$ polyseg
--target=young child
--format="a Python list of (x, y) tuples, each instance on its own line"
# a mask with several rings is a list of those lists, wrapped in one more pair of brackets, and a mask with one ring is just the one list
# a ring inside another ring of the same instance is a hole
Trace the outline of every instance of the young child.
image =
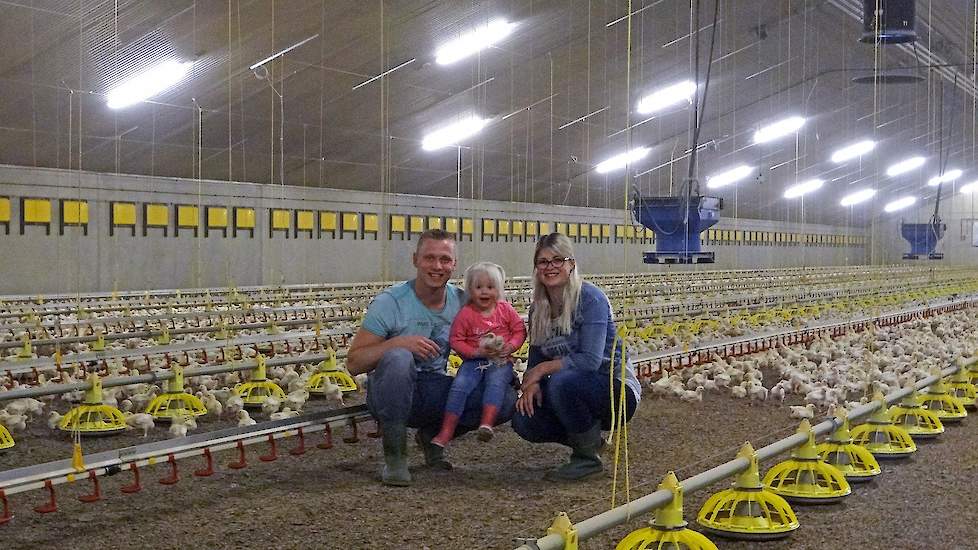
[(444, 448), (452, 438), (468, 397), (484, 377), (483, 409), (477, 437), (482, 441), (489, 441), (493, 436), (493, 426), (507, 386), (512, 382), (513, 370), (510, 354), (521, 346), (527, 336), (523, 321), (513, 307), (503, 297), (504, 272), (500, 266), (489, 262), (480, 262), (468, 267), (464, 276), (468, 302), (456, 316), (450, 330), (450, 344), (463, 360), (448, 395), (441, 431), (431, 442)]

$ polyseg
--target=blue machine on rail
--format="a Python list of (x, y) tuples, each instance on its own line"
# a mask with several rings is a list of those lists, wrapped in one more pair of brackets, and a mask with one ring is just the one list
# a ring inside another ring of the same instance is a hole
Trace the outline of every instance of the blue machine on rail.
[(715, 262), (714, 252), (701, 250), (701, 233), (719, 222), (719, 212), (722, 207), (722, 198), (689, 194), (676, 196), (644, 197), (636, 195), (632, 201), (632, 212), (638, 222), (655, 233), (656, 251), (644, 251), (643, 256), (644, 262), (650, 264), (666, 263), (671, 264), (711, 263)]
[(912, 260), (923, 258), (938, 260), (943, 259), (943, 253), (935, 251), (939, 240), (943, 237), (947, 225), (937, 218), (927, 223), (901, 223), (901, 235), (911, 246), (910, 252), (903, 254), (903, 259)]

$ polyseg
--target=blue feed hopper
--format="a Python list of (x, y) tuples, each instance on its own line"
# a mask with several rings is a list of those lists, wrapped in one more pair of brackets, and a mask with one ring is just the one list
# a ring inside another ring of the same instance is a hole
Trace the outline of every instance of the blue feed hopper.
[(644, 251), (644, 263), (714, 263), (714, 252), (701, 252), (700, 234), (719, 221), (719, 212), (722, 207), (722, 199), (716, 197), (698, 196), (669, 196), (665, 197), (637, 197), (633, 203), (633, 212), (638, 222), (655, 233), (656, 251)]
[(936, 221), (925, 223), (901, 223), (901, 234), (904, 239), (910, 243), (911, 248), (910, 252), (903, 255), (903, 259), (918, 259), (923, 256), (929, 259), (943, 259), (943, 253), (935, 252), (936, 245), (943, 236), (946, 230), (946, 224)]

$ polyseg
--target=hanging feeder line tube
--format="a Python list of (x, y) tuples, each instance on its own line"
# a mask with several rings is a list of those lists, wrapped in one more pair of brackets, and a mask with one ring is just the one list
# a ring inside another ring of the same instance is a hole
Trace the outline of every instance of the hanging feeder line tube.
[(7, 496), (14, 494), (79, 480), (87, 476), (115, 475), (134, 463), (136, 468), (162, 463), (161, 457), (172, 461), (192, 457), (206, 456), (216, 452), (259, 443), (270, 443), (275, 440), (297, 435), (300, 428), (304, 435), (326, 430), (327, 425), (331, 428), (371, 417), (364, 404), (340, 409), (315, 413), (244, 427), (237, 427), (206, 433), (193, 434), (179, 439), (169, 439), (121, 449), (106, 451), (85, 456), (86, 469), (80, 472), (73, 467), (71, 459), (57, 461), (0, 472), (0, 490)]
[[(0, 393), (0, 402), (8, 400), (27, 397), (34, 398), (42, 396), (63, 394), (67, 392), (89, 390), (93, 385), (86, 381), (67, 384), (49, 384), (41, 387), (21, 388)], [(155, 383), (168, 380), (174, 377), (171, 371), (155, 371), (150, 373), (136, 376), (114, 377), (101, 379), (102, 388), (106, 388), (136, 384)], [(257, 368), (257, 361), (234, 361), (227, 364), (185, 369), (184, 378), (250, 370)], [(319, 363), (330, 358), (326, 353), (282, 358), (275, 357), (266, 359), (265, 364), (270, 367), (306, 363)], [(345, 354), (337, 353), (337, 357), (345, 357)]]
[[(659, 490), (645, 496), (574, 524), (579, 541), (583, 541), (609, 529), (619, 526), (640, 515), (646, 514), (671, 502), (673, 494), (669, 491)], [(747, 469), (749, 462), (744, 459), (735, 459), (681, 481), (682, 492), (687, 495), (721, 481)], [(796, 433), (757, 450), (758, 463), (800, 446), (808, 440), (808, 433)], [(914, 391), (924, 389), (935, 382), (960, 370), (960, 366), (951, 366), (942, 370), (941, 376), (929, 376), (917, 382), (913, 388), (905, 388), (892, 392), (884, 397), (887, 405), (893, 404)], [(564, 538), (558, 534), (552, 534), (533, 541), (528, 541), (516, 550), (562, 550), (565, 546)], [(848, 414), (849, 420), (856, 420), (869, 415), (879, 407), (879, 402), (870, 402), (854, 409)], [(816, 436), (826, 435), (836, 429), (842, 423), (836, 418), (831, 418), (814, 426), (813, 430)]]

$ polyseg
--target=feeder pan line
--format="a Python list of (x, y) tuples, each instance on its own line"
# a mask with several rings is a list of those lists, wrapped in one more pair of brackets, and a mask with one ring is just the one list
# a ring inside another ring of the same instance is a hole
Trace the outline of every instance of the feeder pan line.
[[(69, 384), (52, 384), (41, 387), (24, 388), (0, 392), (0, 403), (7, 400), (28, 397), (32, 398), (49, 395), (57, 395), (72, 391), (87, 390), (91, 388), (91, 384), (87, 382), (78, 382)], [(257, 361), (235, 361), (222, 365), (185, 369), (184, 374), (185, 379), (196, 376), (219, 374), (252, 370), (257, 367)], [(154, 383), (171, 379), (174, 375), (168, 371), (153, 372), (136, 376), (114, 377), (101, 379), (103, 388), (145, 383)], [(267, 367), (280, 366), (304, 363), (319, 363), (329, 358), (329, 354), (317, 354), (294, 357), (280, 358), (268, 358), (265, 362)], [(337, 353), (337, 358), (345, 357), (345, 353), (341, 354)]]
[[(42, 327), (49, 329), (62, 329), (78, 326), (130, 324), (143, 324), (164, 321), (195, 319), (203, 317), (211, 318), (217, 316), (241, 314), (250, 315), (271, 315), (313, 312), (331, 316), (333, 310), (350, 310), (354, 305), (320, 305), (318, 306), (306, 306), (244, 309), (240, 308), (225, 310), (193, 311), (169, 314), (153, 315), (138, 315), (107, 317), (102, 317), (64, 322), (52, 321), (46, 321), (39, 323), (27, 323), (5, 324), (0, 325), (1, 330), (31, 329)], [(169, 307), (165, 304), (162, 308)], [(184, 307), (173, 305), (172, 307)], [(77, 308), (72, 312), (77, 312)]]
[[(306, 338), (315, 339), (315, 331), (273, 335), (256, 335), (227, 340), (214, 340), (202, 342), (191, 342), (144, 348), (91, 352), (62, 357), (62, 369), (68, 369), (72, 364), (106, 360), (135, 359), (169, 355), (179, 355), (187, 352), (198, 351), (220, 350), (229, 347), (284, 342), (296, 342)], [(34, 369), (41, 371), (54, 371), (57, 367), (53, 359), (48, 357), (34, 359), (18, 360), (14, 362), (0, 362), (0, 373), (17, 375), (32, 373)], [(320, 338), (349, 335), (353, 332), (343, 329), (320, 330)]]
[[(122, 298), (144, 299), (146, 292), (151, 292), (154, 299), (170, 296), (190, 297), (211, 295), (214, 305), (234, 303), (230, 301), (220, 302), (215, 297), (232, 293), (257, 295), (262, 291), (268, 292), (315, 291), (330, 292), (348, 290), (362, 290), (364, 294), (378, 291), (402, 281), (391, 280), (360, 283), (300, 284), (286, 285), (256, 285), (236, 287), (232, 290), (227, 287), (205, 287), (190, 289), (155, 289), (150, 291), (96, 292), (72, 294), (19, 295), (7, 295), (3, 297), (7, 305), (22, 303), (29, 306), (40, 307), (35, 303), (39, 297), (45, 300), (44, 307), (56, 306), (67, 308), (64, 313), (76, 312), (77, 300), (93, 300), (118, 298), (108, 303), (127, 304)], [(698, 272), (703, 278), (718, 274), (725, 279), (731, 279), (738, 275), (748, 278), (769, 277), (772, 273), (788, 275), (799, 274), (810, 277), (820, 274), (831, 276), (842, 274), (865, 274), (877, 272), (899, 272), (912, 273), (915, 268), (895, 269), (891, 266), (876, 268), (835, 266), (812, 268), (783, 268), (763, 270), (706, 270)], [(641, 275), (655, 275), (656, 282), (679, 281), (679, 274), (650, 273)], [(507, 282), (507, 286), (528, 285), (532, 279), (527, 276), (513, 276)], [(604, 274), (604, 276), (636, 275), (634, 273)], [(954, 272), (956, 268), (941, 266), (942, 271)], [(601, 278), (601, 274), (587, 277), (589, 281)], [(306, 296), (289, 296), (294, 299), (310, 298)], [(451, 279), (452, 284), (460, 283), (462, 279)], [(64, 302), (51, 304), (50, 300), (63, 300)], [(166, 302), (157, 302), (159, 307), (166, 307)], [(0, 317), (10, 315), (10, 313), (0, 313)]]
[[(898, 274), (914, 275), (920, 273), (911, 268), (904, 269), (882, 268), (874, 270), (860, 269), (851, 269), (841, 272), (824, 268), (804, 271), (796, 267), (776, 270), (751, 271), (741, 270), (731, 273), (712, 271), (701, 272), (701, 281), (712, 275), (719, 275), (719, 280), (730, 281), (752, 281), (762, 277), (777, 276), (786, 280), (792, 280), (791, 274), (799, 274), (810, 280), (821, 278), (833, 280), (843, 277), (878, 273), (889, 276), (888, 281)], [(0, 308), (9, 310), (11, 306), (17, 306), (20, 299), (20, 310), (0, 312), (0, 318), (18, 317), (32, 313), (36, 315), (67, 314), (77, 312), (79, 296), (71, 302), (59, 305), (60, 310), (51, 309), (51, 305), (39, 306), (35, 303), (41, 296), (28, 297), (17, 295), (4, 297), (6, 301)], [(114, 301), (119, 307), (106, 307), (104, 302), (85, 302), (90, 313), (123, 310), (127, 305), (139, 309), (150, 309), (168, 307), (205, 307), (207, 302), (161, 302), (147, 303), (141, 300), (134, 302)], [(333, 298), (360, 298), (367, 300), (383, 287), (377, 284), (357, 285), (355, 293), (343, 296), (341, 285), (331, 289), (324, 288), (318, 296), (299, 295), (287, 296), (292, 299)], [(634, 274), (611, 274), (610, 283), (622, 286), (621, 277), (633, 281), (650, 282), (659, 286), (671, 283), (679, 283), (679, 279), (673, 275), (651, 274), (637, 278)], [(514, 277), (507, 289), (529, 289), (529, 282), (526, 277)], [(258, 296), (252, 302), (273, 302), (286, 296)], [(214, 302), (212, 296), (211, 305), (237, 305), (233, 300)], [(721, 284), (700, 285), (703, 290), (722, 289)], [(588, 281), (605, 281), (609, 274), (588, 277)], [(953, 274), (963, 270), (950, 268), (940, 268), (942, 273)], [(759, 286), (744, 282), (742, 288), (756, 288)], [(262, 287), (276, 292), (280, 287)], [(673, 294), (674, 292), (663, 293), (659, 288), (654, 294)], [(132, 298), (141, 298), (138, 294)]]
[(237, 427), (206, 433), (193, 434), (183, 438), (166, 440), (120, 449), (85, 455), (86, 470), (80, 472), (73, 467), (71, 459), (67, 459), (0, 472), (0, 488), (7, 496), (45, 487), (48, 480), (53, 486), (79, 480), (93, 472), (96, 476), (113, 475), (124, 471), (114, 468), (134, 463), (139, 467), (165, 463), (171, 454), (175, 460), (201, 456), (207, 448), (211, 453), (236, 448), (239, 442), (243, 445), (268, 443), (269, 438), (280, 439), (293, 436), (301, 428), (305, 435), (323, 431), (326, 425), (339, 427), (352, 420), (364, 420), (372, 417), (364, 404), (331, 411), (326, 411), (244, 427)]
[(917, 308), (897, 310), (874, 316), (862, 317), (843, 322), (815, 324), (797, 329), (777, 331), (714, 341), (706, 345), (684, 351), (678, 347), (635, 357), (632, 362), (639, 363), (680, 358), (687, 355), (713, 351), (728, 346), (733, 346), (752, 343), (763, 340), (792, 336), (809, 332), (830, 330), (837, 328), (847, 328), (871, 323), (889, 318), (925, 313), (937, 307), (954, 306), (974, 307), (978, 301), (978, 294), (967, 298), (947, 302), (937, 305), (930, 305)]
[[(200, 334), (218, 332), (225, 328), (229, 330), (245, 330), (266, 328), (275, 325), (282, 327), (307, 325), (316, 323), (317, 319), (301, 319), (263, 322), (259, 323), (245, 323), (223, 326), (219, 325), (196, 327), (188, 327), (177, 329), (169, 329), (170, 337), (186, 334)], [(98, 335), (87, 335), (85, 336), (32, 340), (32, 345), (37, 346), (97, 341)], [(101, 335), (105, 341), (111, 341), (138, 337), (149, 338), (162, 335), (162, 330), (145, 331), (118, 333), (106, 333)], [(12, 341), (0, 342), (0, 349), (19, 347), (23, 343)], [(351, 320), (355, 320), (357, 316), (346, 316), (327, 319), (318, 319), (319, 322)]]
[[(583, 541), (609, 529), (616, 527), (638, 516), (646, 514), (669, 503), (673, 497), (670, 491), (660, 490), (572, 525), (578, 536), (579, 541)], [(749, 462), (744, 459), (735, 459), (681, 481), (680, 485), (685, 496), (748, 469)], [(791, 436), (784, 438), (757, 450), (758, 463), (799, 447), (808, 440), (808, 433), (796, 433)], [(942, 378), (956, 373), (961, 367), (951, 366), (941, 370), (941, 376), (929, 376), (917, 382), (913, 388), (903, 388), (886, 395), (884, 399), (887, 405), (895, 403), (915, 390), (921, 390)], [(558, 534), (553, 534), (526, 543), (515, 550), (562, 550), (565, 546), (564, 538)], [(879, 402), (870, 402), (855, 408), (849, 414), (850, 420), (856, 420), (869, 415), (879, 407)], [(826, 435), (837, 428), (841, 423), (837, 418), (833, 417), (812, 427), (816, 436)]]

